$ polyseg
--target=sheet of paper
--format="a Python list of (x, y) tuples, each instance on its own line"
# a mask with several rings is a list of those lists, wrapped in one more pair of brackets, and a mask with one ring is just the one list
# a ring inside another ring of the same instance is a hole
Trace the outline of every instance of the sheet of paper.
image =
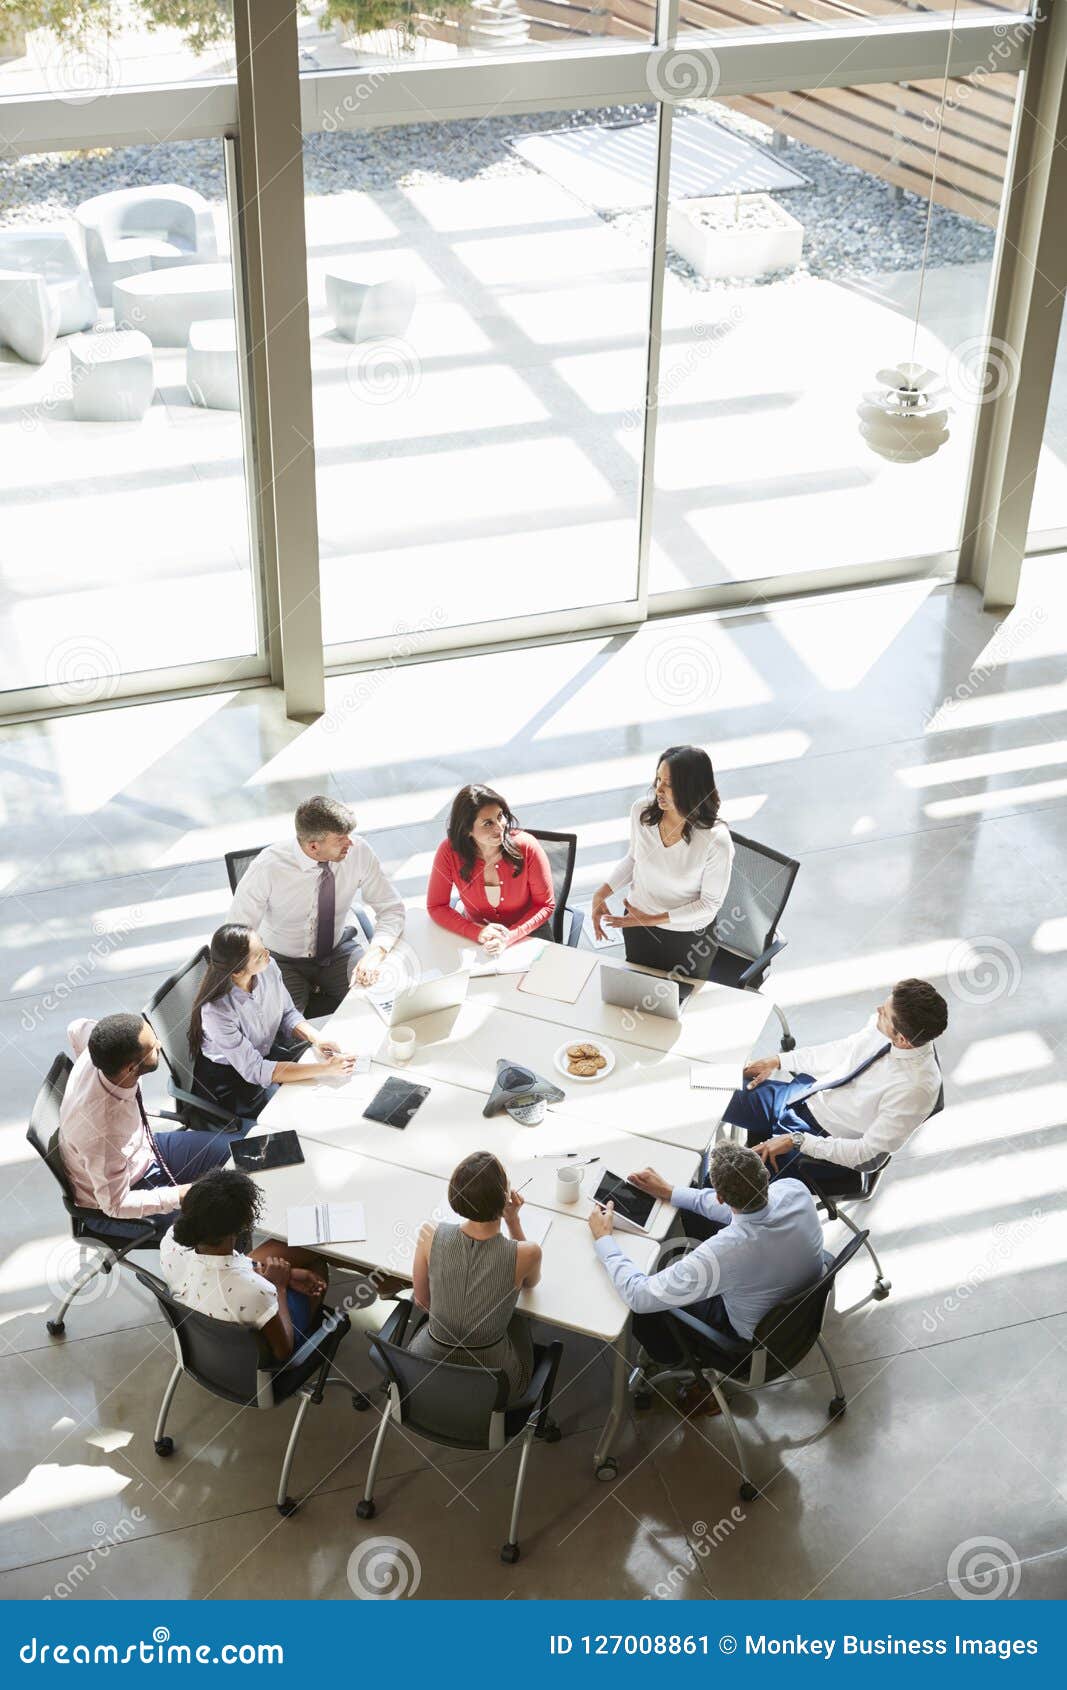
[(743, 1082), (743, 1078), (740, 1065), (731, 1063), (701, 1063), (690, 1067), (690, 1084), (692, 1088), (720, 1091), (731, 1093), (740, 1088)]
[(287, 1208), (287, 1234), (289, 1244), (315, 1248), (330, 1243), (350, 1243), (366, 1239), (365, 1209), (363, 1203), (329, 1203), (322, 1202)]
[(470, 968), (473, 978), (521, 973), (529, 969), (545, 949), (547, 941), (535, 937), (521, 941), (494, 957), (487, 956), (481, 946), (463, 947), (460, 966)]
[[(526, 1203), (521, 1212), (521, 1221), (526, 1240), (542, 1244), (552, 1222), (552, 1214)], [(440, 1220), (452, 1224), (458, 1225), (462, 1224), (463, 1217), (457, 1215), (446, 1203), (441, 1206), (439, 1213)], [(502, 1226), (502, 1230), (507, 1237), (506, 1228)]]
[(596, 953), (559, 945), (546, 945), (542, 954), (529, 970), (516, 989), (520, 991), (566, 1003), (576, 1002), (597, 963)]

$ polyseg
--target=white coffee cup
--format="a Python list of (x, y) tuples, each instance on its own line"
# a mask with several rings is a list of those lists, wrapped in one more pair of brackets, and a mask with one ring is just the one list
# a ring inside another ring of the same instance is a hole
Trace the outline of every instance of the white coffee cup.
[(584, 1177), (585, 1169), (580, 1167), (562, 1166), (557, 1171), (556, 1197), (560, 1203), (569, 1204), (577, 1201)]
[(388, 1054), (390, 1062), (402, 1064), (410, 1061), (415, 1053), (416, 1033), (412, 1027), (399, 1025), (392, 1027), (389, 1031)]

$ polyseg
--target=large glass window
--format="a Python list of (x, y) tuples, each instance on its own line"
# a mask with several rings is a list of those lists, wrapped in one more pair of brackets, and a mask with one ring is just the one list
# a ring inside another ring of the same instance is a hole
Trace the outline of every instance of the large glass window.
[(1040, 545), (1042, 535), (1067, 530), (1067, 313), (1061, 325), (1059, 350), (1054, 367), (1043, 442), (1038, 467), (1030, 518), (1031, 535)]
[[(637, 495), (647, 351), (650, 210), (655, 167), (647, 122), (634, 142), (629, 112), (604, 111), (533, 119), (508, 117), (308, 137), (305, 160), (323, 618), (327, 644), (385, 637), (411, 624), (433, 629), (632, 600), (637, 593)], [(597, 199), (604, 195), (629, 206), (624, 219)]]
[(209, 77), (234, 75), (232, 0), (0, 0), (0, 95), (49, 93), (69, 103), (89, 102), (112, 90), (140, 85), (187, 83)]
[[(950, 551), (958, 541), (980, 371), (993, 246), (1014, 108), (1015, 77), (991, 74), (947, 104), (924, 287), (918, 298), (942, 84), (854, 88), (694, 102), (675, 113), (649, 592), (653, 594)], [(856, 409), (865, 392), (879, 390), (878, 372), (912, 359), (916, 307), (920, 318), (913, 356), (938, 376), (950, 407), (949, 441), (925, 461), (898, 465), (874, 454), (861, 436)]]
[(236, 328), (225, 200), (223, 143), (215, 141), (21, 158), (7, 166), (0, 220), (0, 613), (5, 690), (51, 685), (59, 702), (86, 702), (108, 695), (122, 675), (256, 654), (258, 644), (247, 513)]
[(651, 40), (655, 21), (655, 0), (494, 0), (325, 0), (324, 4), (306, 5), (300, 24), (301, 67), (304, 71), (351, 69), (358, 66), (435, 63), (480, 55), (520, 55), (580, 47), (605, 49)]

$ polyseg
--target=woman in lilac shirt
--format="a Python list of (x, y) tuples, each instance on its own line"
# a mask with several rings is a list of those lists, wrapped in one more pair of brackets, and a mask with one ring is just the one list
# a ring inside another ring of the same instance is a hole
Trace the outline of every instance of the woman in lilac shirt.
[[(207, 969), (191, 1010), (188, 1037), (196, 1080), (206, 1095), (242, 1118), (257, 1117), (279, 1084), (305, 1082), (351, 1072), (356, 1058), (342, 1054), (336, 1043), (323, 1039), (295, 1008), (277, 965), (255, 930), (239, 924), (227, 924), (215, 931), (210, 944)], [(309, 1044), (322, 1055), (324, 1062), (302, 1064), (296, 1059)]]

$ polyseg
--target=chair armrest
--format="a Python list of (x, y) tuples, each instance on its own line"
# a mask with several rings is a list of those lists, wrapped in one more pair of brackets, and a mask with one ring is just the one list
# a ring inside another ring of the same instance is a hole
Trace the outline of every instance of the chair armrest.
[(219, 1105), (198, 1095), (185, 1091), (172, 1079), (169, 1083), (168, 1089), (170, 1094), (176, 1101), (187, 1104), (204, 1114), (228, 1122), (236, 1119), (231, 1111), (226, 1110)]
[(525, 1390), (520, 1398), (507, 1404), (507, 1412), (511, 1416), (536, 1410), (541, 1411), (548, 1407), (548, 1400), (541, 1402), (547, 1388), (552, 1384), (562, 1356), (562, 1343), (556, 1341), (549, 1345), (537, 1363)]
[(375, 1336), (385, 1342), (402, 1346), (406, 1335), (407, 1326), (414, 1307), (413, 1302), (406, 1298), (398, 1298), (396, 1304)]
[(779, 952), (785, 948), (787, 941), (783, 939), (777, 939), (738, 976), (738, 985), (745, 988), (757, 974), (762, 977), (771, 961)]
[(740, 1339), (736, 1349), (723, 1334), (715, 1331), (705, 1323), (682, 1308), (673, 1308), (667, 1311), (669, 1320), (679, 1323), (683, 1328), (678, 1337), (688, 1357), (693, 1357), (695, 1353), (684, 1329), (688, 1328), (697, 1335), (718, 1354), (729, 1362), (742, 1360), (751, 1354), (754, 1344)]
[(282, 1370), (301, 1366), (319, 1354), (326, 1360), (332, 1360), (341, 1340), (350, 1329), (351, 1324), (348, 1315), (331, 1309), (323, 1309), (323, 1322), (285, 1362)]
[(583, 930), (585, 917), (583, 911), (567, 907), (564, 915), (570, 917), (570, 924), (565, 937), (565, 944), (569, 947), (576, 947), (579, 943), (581, 934)]

